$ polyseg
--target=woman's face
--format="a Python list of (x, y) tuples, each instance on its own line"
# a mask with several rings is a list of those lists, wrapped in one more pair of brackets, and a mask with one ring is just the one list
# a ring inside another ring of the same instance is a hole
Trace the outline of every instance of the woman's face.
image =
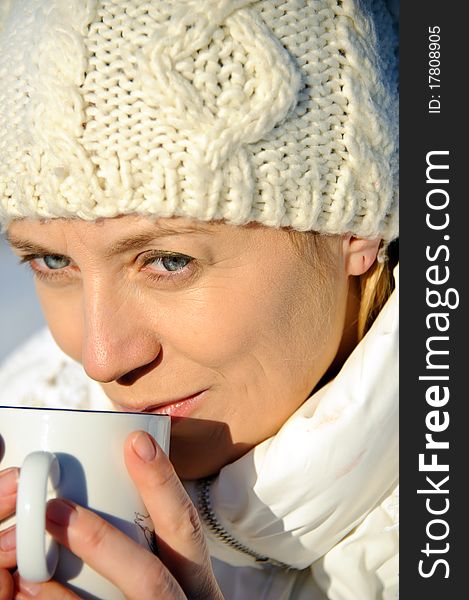
[(324, 280), (316, 267), (300, 257), (287, 232), (255, 225), (240, 227), (219, 223), (205, 223), (179, 218), (153, 220), (135, 215), (93, 222), (59, 219), (47, 221), (19, 220), (12, 223), (8, 232), (16, 253), (31, 262), (42, 307), (55, 340), (66, 353), (82, 363), (88, 375), (99, 382), (117, 410), (169, 413), (172, 417), (171, 456), (181, 478), (195, 478), (211, 474), (275, 432), (303, 402), (331, 364), (343, 334), (347, 293), (347, 279), (340, 244), (335, 244), (334, 258)]

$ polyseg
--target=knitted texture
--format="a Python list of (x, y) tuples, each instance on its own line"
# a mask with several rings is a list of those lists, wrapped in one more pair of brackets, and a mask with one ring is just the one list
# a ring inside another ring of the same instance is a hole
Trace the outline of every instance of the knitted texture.
[(14, 218), (76, 217), (89, 220), (126, 214), (191, 217), (202, 220), (222, 219), (237, 225), (255, 221), (271, 226), (391, 239), (397, 236), (397, 73), (392, 18), (382, 0), (2, 0), (0, 11), (0, 222), (4, 228)]

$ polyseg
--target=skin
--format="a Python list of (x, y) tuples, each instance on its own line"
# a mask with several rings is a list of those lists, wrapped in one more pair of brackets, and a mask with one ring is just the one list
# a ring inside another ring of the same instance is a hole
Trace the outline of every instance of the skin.
[[(135, 215), (93, 222), (61, 219), (46, 221), (18, 220), (7, 231), (15, 253), (29, 261), (36, 275), (37, 291), (52, 334), (62, 350), (81, 363), (89, 376), (100, 382), (117, 410), (139, 411), (205, 390), (190, 417), (172, 421), (171, 464), (161, 451), (151, 461), (143, 461), (135, 454), (135, 439), (129, 439), (124, 451), (127, 467), (155, 523), (162, 551), (158, 559), (81, 507), (61, 507), (62, 514), (73, 514), (60, 525), (50, 517), (47, 527), (57, 539), (122, 589), (128, 598), (181, 597), (203, 593), (200, 597), (217, 598), (221, 597), (211, 571), (207, 551), (196, 512), (179, 480), (209, 476), (276, 432), (343, 356), (343, 348), (352, 348), (357, 306), (353, 277), (366, 271), (375, 259), (379, 240), (364, 240), (347, 235), (330, 239), (331, 258), (325, 269), (299, 255), (287, 232), (255, 225), (237, 227), (221, 223), (201, 223), (183, 218), (153, 220)], [(40, 597), (75, 597), (54, 582), (40, 585)], [(0, 494), (0, 519), (11, 513), (16, 490), (12, 483), (7, 494)], [(137, 247), (115, 248), (118, 242), (145, 233), (151, 236)], [(0, 568), (14, 567), (14, 547), (0, 552)], [(4, 579), (0, 600), (11, 597), (9, 574), (0, 570)], [(26, 597), (26, 584), (16, 579), (17, 598)], [(142, 587), (129, 586), (129, 573), (138, 574)], [(41, 246), (41, 253), (25, 249), (25, 243)], [(0, 483), (12, 474), (0, 474)], [(106, 563), (98, 562), (105, 553)]]

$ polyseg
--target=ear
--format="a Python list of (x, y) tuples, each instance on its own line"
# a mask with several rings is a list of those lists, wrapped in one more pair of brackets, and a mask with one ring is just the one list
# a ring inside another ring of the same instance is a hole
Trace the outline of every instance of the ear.
[(343, 247), (346, 271), (347, 275), (360, 275), (366, 272), (373, 264), (376, 259), (381, 239), (380, 238), (368, 239), (351, 236), (344, 237)]

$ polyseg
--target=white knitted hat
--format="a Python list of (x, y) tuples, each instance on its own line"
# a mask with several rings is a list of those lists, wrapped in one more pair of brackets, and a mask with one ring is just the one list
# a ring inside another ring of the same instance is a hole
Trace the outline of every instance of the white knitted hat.
[(236, 225), (256, 221), (267, 225), (389, 239), (397, 237), (397, 99), (396, 38), (390, 15), (383, 0), (0, 0), (0, 222), (4, 228), (14, 218), (76, 217), (87, 220), (133, 213), (160, 216), (183, 216), (206, 220), (223, 219)]

